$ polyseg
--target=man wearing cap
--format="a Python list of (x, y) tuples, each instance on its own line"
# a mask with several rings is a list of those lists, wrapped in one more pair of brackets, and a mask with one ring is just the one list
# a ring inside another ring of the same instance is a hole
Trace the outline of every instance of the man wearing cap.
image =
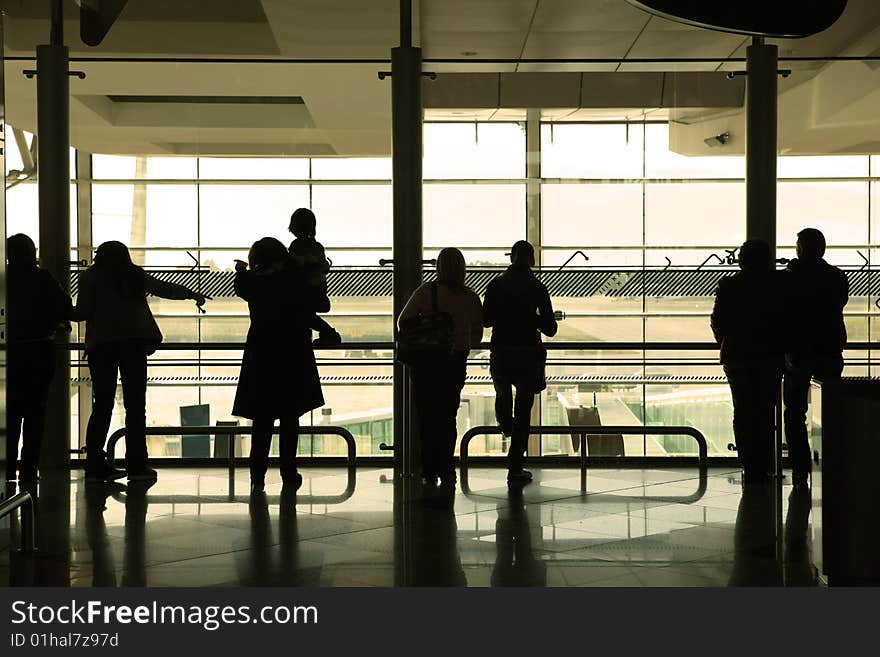
[[(490, 282), (486, 291), (483, 309), (483, 326), (492, 328), (490, 364), (490, 372), (496, 392), (495, 412), (498, 423), (505, 435), (511, 438), (508, 460), (508, 481), (514, 483), (528, 483), (532, 478), (531, 473), (523, 469), (523, 462), (527, 447), (531, 413), (535, 395), (546, 388), (545, 373), (546, 350), (540, 335), (555, 336), (558, 327), (547, 288), (537, 278), (532, 270), (535, 264), (534, 248), (527, 241), (518, 241), (513, 245), (510, 255), (511, 263), (506, 272)], [(513, 388), (517, 389), (514, 403)]]

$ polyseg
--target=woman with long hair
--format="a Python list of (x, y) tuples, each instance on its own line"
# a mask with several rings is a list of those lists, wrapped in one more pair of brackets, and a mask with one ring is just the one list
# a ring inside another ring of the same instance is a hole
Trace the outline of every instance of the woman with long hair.
[(251, 493), (263, 494), (275, 419), (280, 421), (279, 447), (283, 485), (282, 493), (293, 493), (302, 485), (302, 477), (297, 471), (296, 456), (300, 415), (323, 406), (324, 402), (312, 345), (310, 324), (318, 303), (315, 287), (309, 285), (292, 264), (286, 247), (277, 239), (266, 237), (255, 242), (250, 250), (247, 263), (237, 260), (234, 288), (237, 295), (247, 301), (251, 323), (248, 331), (232, 413), (237, 416), (252, 420), (253, 428), (250, 456)]
[[(441, 485), (453, 486), (456, 480), (453, 457), (457, 436), (456, 416), (460, 403), (460, 396), (465, 382), (467, 357), (471, 348), (479, 346), (483, 334), (481, 302), (477, 294), (465, 284), (466, 265), (462, 252), (455, 248), (445, 248), (440, 251), (437, 261), (437, 281), (425, 283), (415, 290), (398, 318), (398, 325), (420, 314), (428, 314), (436, 311), (448, 313), (452, 318), (454, 337), (454, 350), (452, 355), (412, 368), (415, 402), (420, 424), (422, 472), (423, 483), (433, 485), (439, 476)], [(433, 308), (435, 295), (437, 308)]]
[(19, 488), (25, 488), (36, 482), (39, 456), (42, 442), (49, 389), (56, 365), (54, 334), (70, 315), (71, 300), (51, 274), (38, 266), (35, 243), (26, 234), (15, 234), (7, 239), (8, 360), (7, 365), (7, 482), (15, 479), (21, 437), (21, 460), (18, 474)]
[(120, 478), (127, 473), (110, 467), (106, 459), (105, 444), (112, 416), (118, 375), (121, 379), (125, 411), (126, 441), (126, 469), (129, 480), (153, 480), (157, 472), (148, 466), (145, 434), (147, 358), (164, 339), (146, 300), (147, 294), (168, 299), (192, 299), (201, 307), (209, 297), (181, 285), (157, 279), (132, 262), (128, 248), (118, 240), (101, 243), (96, 251), (93, 265), (79, 276), (77, 303), (72, 315), (73, 320), (86, 322), (85, 348), (92, 382), (92, 411), (86, 433), (86, 480), (107, 480)]

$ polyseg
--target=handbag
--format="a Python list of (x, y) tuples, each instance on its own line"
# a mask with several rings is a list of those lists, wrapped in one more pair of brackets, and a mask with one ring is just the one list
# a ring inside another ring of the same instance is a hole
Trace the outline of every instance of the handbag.
[(447, 312), (438, 311), (438, 283), (431, 283), (432, 312), (419, 314), (400, 323), (396, 347), (396, 357), (399, 362), (411, 367), (418, 367), (438, 362), (452, 354), (454, 349), (454, 330), (452, 316)]

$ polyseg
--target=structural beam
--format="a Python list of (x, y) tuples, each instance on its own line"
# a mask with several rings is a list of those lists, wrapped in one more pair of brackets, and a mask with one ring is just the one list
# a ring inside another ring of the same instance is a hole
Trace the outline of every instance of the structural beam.
[[(70, 166), (68, 49), (60, 43), (61, 29), (53, 20), (53, 44), (37, 46), (38, 171), (39, 223), (39, 255), (42, 266), (51, 273), (66, 292), (70, 290)], [(51, 385), (47, 409), (47, 419), (40, 465), (45, 468), (67, 468), (70, 462), (70, 353), (65, 349), (57, 349), (55, 374)]]
[(778, 49), (776, 45), (765, 44), (762, 38), (756, 36), (747, 50), (746, 117), (746, 204), (747, 208), (746, 239), (762, 239), (771, 246), (771, 250), (775, 255), (776, 239), (777, 79)]
[[(411, 27), (408, 31), (402, 27), (401, 46), (392, 50), (392, 154), (394, 278), (393, 283), (393, 313), (396, 320), (413, 291), (422, 283), (422, 186), (423, 116), (421, 92), (421, 49), (413, 47), (405, 41), (411, 37)], [(394, 364), (394, 425), (395, 473), (399, 476), (410, 476), (416, 471), (419, 458), (419, 446), (408, 371), (401, 364)]]

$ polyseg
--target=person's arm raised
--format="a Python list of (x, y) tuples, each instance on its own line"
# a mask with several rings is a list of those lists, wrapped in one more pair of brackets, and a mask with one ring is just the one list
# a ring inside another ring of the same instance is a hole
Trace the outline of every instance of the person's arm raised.
[(196, 301), (197, 306), (202, 306), (209, 297), (179, 284), (163, 281), (154, 277), (148, 273), (144, 271), (144, 287), (145, 291), (154, 296), (167, 299), (178, 300), (192, 299)]

